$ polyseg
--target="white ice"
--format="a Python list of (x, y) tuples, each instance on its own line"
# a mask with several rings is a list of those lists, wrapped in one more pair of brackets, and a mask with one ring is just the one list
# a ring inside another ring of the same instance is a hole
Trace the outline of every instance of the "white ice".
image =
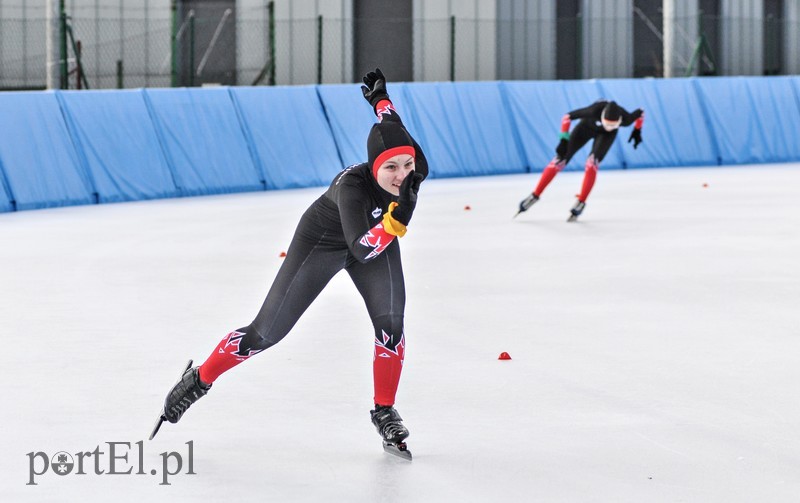
[[(262, 302), (300, 215), (324, 188), (79, 207), (0, 214), (0, 325), (2, 329), (0, 427), (0, 502), (81, 501), (439, 502), (452, 501), (635, 502), (796, 502), (800, 496), (800, 198), (800, 165), (761, 165), (744, 167), (602, 171), (580, 222), (565, 222), (583, 173), (560, 173), (534, 208), (512, 220), (519, 201), (535, 186), (538, 174), (428, 181), (422, 187), (417, 212), (402, 243), (408, 298), (406, 314), (407, 355), (397, 406), (411, 432), (412, 463), (385, 455), (369, 419), (372, 394), (372, 330), (364, 305), (346, 274), (337, 276), (282, 343), (224, 374), (177, 425), (166, 424), (153, 442), (146, 439), (166, 393), (189, 357), (200, 364), (228, 331), (249, 323)], [(31, 479), (31, 470), (43, 471), (44, 460), (27, 453), (90, 452), (98, 447), (102, 455), (84, 457), (84, 474), (47, 472)], [(163, 486), (162, 451), (180, 453), (184, 467)], [(109, 474), (109, 442), (119, 442), (115, 470), (134, 474)], [(186, 474), (190, 440), (194, 474)], [(513, 360), (497, 360), (505, 350)]]

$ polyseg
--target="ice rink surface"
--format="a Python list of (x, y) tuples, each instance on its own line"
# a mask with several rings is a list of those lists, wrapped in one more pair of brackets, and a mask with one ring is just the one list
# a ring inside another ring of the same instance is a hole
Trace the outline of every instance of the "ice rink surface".
[[(282, 343), (224, 374), (177, 425), (166, 424), (153, 442), (146, 439), (164, 398), (188, 357), (201, 364), (225, 333), (249, 323), (262, 303), (300, 215), (324, 188), (155, 201), (0, 214), (0, 257), (3, 399), (0, 408), (0, 502), (78, 501), (441, 502), (796, 502), (800, 497), (800, 217), (797, 210), (800, 164), (715, 168), (602, 171), (580, 222), (565, 223), (583, 173), (560, 173), (534, 208), (512, 220), (519, 201), (534, 187), (539, 174), (427, 181), (422, 187), (415, 217), (401, 242), (408, 295), (406, 315), (407, 354), (397, 406), (411, 432), (412, 463), (385, 455), (369, 419), (372, 394), (372, 330), (364, 305), (346, 274), (337, 276)], [(75, 465), (61, 476), (49, 463), (62, 450)], [(513, 360), (497, 360), (504, 350)]]

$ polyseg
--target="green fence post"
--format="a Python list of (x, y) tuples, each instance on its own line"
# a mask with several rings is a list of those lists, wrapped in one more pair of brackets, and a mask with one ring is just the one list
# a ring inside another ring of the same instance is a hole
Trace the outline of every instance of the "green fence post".
[(68, 77), (67, 54), (67, 40), (66, 19), (65, 0), (60, 0), (59, 5), (59, 24), (60, 68), (60, 89), (68, 89)]
[(177, 0), (171, 0), (171, 12), (172, 22), (170, 39), (171, 49), (171, 87), (177, 87), (177, 30), (178, 26), (177, 13)]
[(123, 61), (121, 60), (117, 60), (116, 65), (117, 83), (117, 87), (118, 89), (122, 89), (124, 88), (123, 81)]
[(451, 15), (450, 20), (450, 80), (455, 82), (455, 51), (456, 29), (456, 19), (454, 15)]
[(189, 80), (189, 86), (192, 87), (195, 85), (194, 79), (195, 77), (195, 20), (194, 11), (192, 10), (189, 14), (189, 36), (190, 40), (189, 49), (189, 70), (190, 75)]
[(268, 84), (272, 86), (276, 85), (276, 64), (275, 53), (276, 55), (275, 46), (275, 14), (274, 9), (275, 5), (274, 1), (270, 1), (268, 5), (269, 25), (268, 29), (269, 43), (269, 50), (270, 64)]
[(579, 12), (576, 17), (577, 47), (577, 54), (576, 54), (578, 63), (577, 68), (577, 79), (582, 79), (584, 74), (583, 61), (583, 31), (582, 14)]
[(323, 16), (318, 14), (317, 23), (317, 83), (322, 85), (322, 67), (323, 61), (322, 57), (323, 43)]

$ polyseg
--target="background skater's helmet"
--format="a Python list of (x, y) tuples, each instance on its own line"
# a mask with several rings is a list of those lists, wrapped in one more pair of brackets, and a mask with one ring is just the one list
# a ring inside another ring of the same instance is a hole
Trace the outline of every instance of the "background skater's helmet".
[(606, 131), (613, 131), (620, 127), (622, 120), (622, 109), (615, 101), (609, 101), (602, 110), (601, 120), (603, 127)]
[(400, 154), (408, 154), (415, 158), (416, 154), (413, 138), (400, 123), (387, 121), (374, 124), (371, 129), (367, 140), (368, 161), (374, 177), (377, 179), (377, 170), (385, 160)]

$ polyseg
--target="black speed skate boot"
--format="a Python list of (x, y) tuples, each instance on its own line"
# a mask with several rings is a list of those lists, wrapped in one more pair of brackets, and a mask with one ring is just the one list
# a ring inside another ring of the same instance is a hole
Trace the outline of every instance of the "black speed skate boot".
[(574, 207), (570, 211), (571, 215), (568, 219), (568, 222), (572, 222), (576, 221), (584, 209), (586, 205), (586, 203), (582, 201), (578, 200)]
[(539, 196), (533, 194), (530, 194), (524, 199), (520, 202), (518, 212), (513, 216), (515, 217), (521, 213), (528, 210), (529, 208), (539, 200)]
[(371, 419), (373, 424), (383, 439), (383, 447), (386, 452), (411, 461), (411, 452), (407, 450), (407, 447), (404, 441), (409, 435), (409, 431), (402, 423), (402, 419), (394, 407), (390, 406), (381, 406), (376, 404), (375, 409), (370, 411)]
[(207, 394), (212, 385), (203, 383), (200, 379), (199, 374), (198, 367), (192, 367), (192, 360), (189, 361), (180, 379), (173, 387), (168, 394), (165, 400), (163, 409), (150, 436), (151, 441), (157, 432), (164, 420), (174, 424), (178, 422), (182, 416), (192, 404)]
[(177, 423), (192, 404), (207, 394), (212, 385), (203, 383), (200, 379), (198, 371), (199, 367), (195, 367), (186, 369), (181, 379), (174, 386), (168, 394), (165, 400), (164, 413), (165, 419), (171, 423)]

